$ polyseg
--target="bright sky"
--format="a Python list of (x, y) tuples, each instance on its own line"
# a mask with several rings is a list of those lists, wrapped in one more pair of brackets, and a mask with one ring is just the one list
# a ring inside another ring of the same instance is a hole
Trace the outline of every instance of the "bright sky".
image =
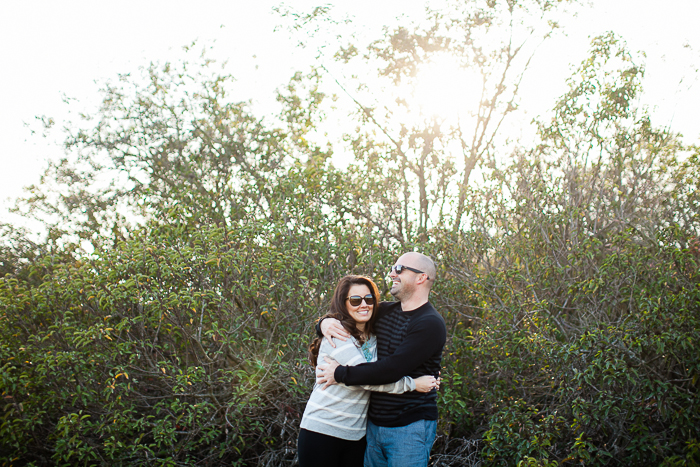
[[(18, 223), (23, 222), (6, 211), (25, 186), (38, 182), (47, 160), (60, 158), (63, 154), (58, 136), (47, 140), (29, 130), (38, 128), (35, 116), (46, 115), (55, 118), (59, 125), (69, 119), (76, 119), (76, 111), (95, 109), (99, 101), (99, 82), (116, 77), (117, 73), (134, 71), (154, 60), (176, 59), (182, 56), (182, 47), (197, 39), (201, 45), (214, 42), (211, 56), (229, 60), (229, 71), (238, 78), (240, 99), (252, 99), (255, 105), (263, 109), (274, 101), (274, 89), (285, 84), (295, 70), (306, 71), (314, 58), (310, 52), (297, 49), (285, 30), (274, 32), (275, 26), (283, 22), (272, 9), (281, 2), (266, 0), (210, 0), (203, 2), (167, 0), (122, 0), (118, 2), (96, 2), (92, 0), (8, 0), (0, 3), (0, 174), (0, 221)], [(654, 109), (654, 123), (684, 133), (687, 142), (700, 142), (700, 126), (695, 115), (700, 105), (700, 30), (696, 23), (700, 15), (700, 0), (594, 0), (592, 7), (581, 8), (580, 16), (562, 21), (568, 37), (558, 39), (540, 51), (529, 86), (523, 90), (524, 102), (530, 109), (529, 118), (545, 111), (565, 88), (564, 80), (570, 73), (570, 64), (577, 64), (585, 57), (589, 38), (610, 29), (624, 37), (632, 50), (641, 50), (647, 53), (646, 103)], [(398, 15), (412, 16), (421, 14), (425, 2), (420, 0), (355, 0), (351, 2), (339, 2), (333, 11), (350, 15), (375, 38), (383, 25), (394, 22)], [(294, 0), (291, 4), (301, 12), (323, 3), (309, 0)], [(61, 99), (64, 94), (79, 101), (69, 108)]]

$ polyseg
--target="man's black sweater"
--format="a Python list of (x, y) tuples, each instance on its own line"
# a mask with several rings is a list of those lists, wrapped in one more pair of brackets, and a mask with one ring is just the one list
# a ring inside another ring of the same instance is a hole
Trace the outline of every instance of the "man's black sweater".
[[(429, 302), (412, 311), (402, 311), (400, 302), (381, 302), (378, 307), (378, 318), (374, 330), (377, 336), (377, 362), (365, 363), (354, 366), (339, 366), (334, 373), (336, 381), (349, 385), (385, 384), (394, 382), (407, 375), (415, 378), (425, 375), (432, 375), (437, 378), (440, 374), (442, 353), (446, 338), (446, 327), (443, 319)], [(369, 407), (369, 418), (375, 425), (389, 427), (405, 426), (419, 420), (437, 420), (438, 416), (437, 403), (437, 392), (434, 390), (428, 393), (422, 393), (415, 391), (399, 394), (372, 392)]]

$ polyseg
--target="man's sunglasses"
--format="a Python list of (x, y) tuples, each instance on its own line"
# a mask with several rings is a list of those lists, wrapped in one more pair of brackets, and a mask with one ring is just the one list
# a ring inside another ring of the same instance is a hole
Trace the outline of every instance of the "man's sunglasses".
[[(400, 275), (403, 271), (404, 270), (408, 270), (414, 272), (418, 274), (422, 274), (426, 272), (414, 268), (398, 264), (391, 267), (391, 271), (395, 271), (397, 275)], [(429, 276), (427, 280), (430, 280)]]
[(367, 305), (373, 305), (375, 301), (374, 297), (370, 294), (367, 294), (367, 295), (363, 297), (358, 295), (355, 295), (347, 297), (348, 301), (349, 301), (350, 305), (354, 306), (358, 306), (362, 303), (363, 299)]

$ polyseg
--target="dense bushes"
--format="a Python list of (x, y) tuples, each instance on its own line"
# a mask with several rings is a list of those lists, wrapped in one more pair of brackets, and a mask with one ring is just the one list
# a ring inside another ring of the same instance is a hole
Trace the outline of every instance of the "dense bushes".
[(311, 377), (304, 350), (314, 322), (338, 276), (336, 257), (347, 257), (342, 236), (332, 243), (323, 238), (266, 233), (270, 226), (246, 225), (233, 232), (205, 224), (192, 229), (170, 225), (150, 225), (113, 249), (74, 263), (53, 264), (50, 256), (30, 270), (43, 278), (36, 288), (8, 276), (1, 283), (3, 309), (1, 386), (6, 405), (0, 435), (4, 461), (66, 464), (103, 463), (186, 465), (196, 462), (228, 464), (267, 458), (273, 465), (294, 457), (294, 441)]
[[(453, 330), (447, 374), (449, 382), (443, 396), (447, 437), (480, 438), (484, 458), (497, 465), (513, 465), (526, 457), (599, 465), (618, 463), (626, 465), (658, 465), (691, 451), (697, 460), (698, 419), (700, 399), (697, 392), (698, 356), (694, 345), (700, 337), (700, 293), (697, 257), (674, 246), (643, 247), (623, 232), (609, 247), (594, 239), (588, 247), (592, 257), (599, 257), (599, 272), (570, 285), (559, 298), (548, 293), (546, 282), (528, 283), (522, 269), (476, 278), (475, 290), (483, 287), (481, 296), (495, 295), (496, 300), (482, 301), (477, 325), (465, 326), (466, 318), (454, 312)], [(528, 263), (529, 273), (559, 281), (562, 272), (543, 258), (538, 264)], [(586, 310), (585, 304), (601, 303), (599, 307)], [(622, 296), (625, 305), (613, 304)], [(583, 264), (578, 264), (579, 271), (586, 271)], [(441, 309), (451, 309), (446, 302)]]

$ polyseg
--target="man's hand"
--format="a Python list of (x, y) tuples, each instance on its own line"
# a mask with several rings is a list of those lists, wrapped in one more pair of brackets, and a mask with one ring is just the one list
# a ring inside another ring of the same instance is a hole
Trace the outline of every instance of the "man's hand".
[(345, 341), (350, 335), (343, 327), (339, 320), (332, 318), (326, 318), (321, 321), (320, 325), (321, 331), (324, 336), (330, 344), (331, 346), (335, 348), (335, 345), (332, 340), (333, 337)]
[[(322, 384), (326, 383), (322, 388), (323, 391), (328, 387), (333, 384), (337, 384), (334, 375), (335, 370), (339, 365), (337, 361), (327, 356), (323, 357), (327, 363), (327, 365), (318, 365), (317, 376), (317, 383)], [(318, 370), (322, 370), (319, 374)]]

